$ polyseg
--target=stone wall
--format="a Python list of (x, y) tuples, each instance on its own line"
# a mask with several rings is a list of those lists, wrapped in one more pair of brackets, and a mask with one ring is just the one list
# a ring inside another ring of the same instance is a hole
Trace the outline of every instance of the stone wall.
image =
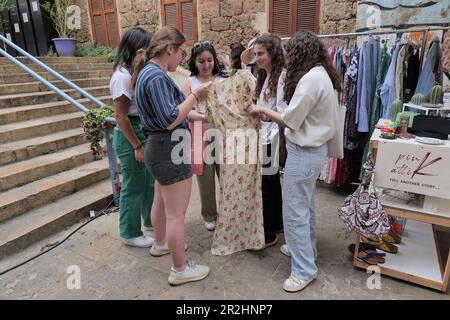
[(73, 0), (73, 4), (79, 6), (81, 10), (81, 29), (76, 31), (72, 32), (71, 36), (77, 39), (77, 47), (81, 47), (86, 45), (93, 41), (93, 36), (91, 32), (91, 25), (88, 0)]
[(213, 42), (219, 53), (228, 53), (230, 44), (234, 42), (240, 42), (246, 46), (247, 42), (260, 33), (267, 30), (267, 25), (266, 0), (197, 0), (199, 24), (199, 34), (201, 39), (207, 39)]
[(121, 35), (132, 26), (138, 26), (149, 32), (154, 32), (161, 26), (160, 11), (160, 0), (116, 0), (117, 6), (119, 25), (119, 31)]
[(354, 32), (356, 29), (357, 0), (321, 0), (321, 19), (320, 34), (328, 34), (343, 33)]

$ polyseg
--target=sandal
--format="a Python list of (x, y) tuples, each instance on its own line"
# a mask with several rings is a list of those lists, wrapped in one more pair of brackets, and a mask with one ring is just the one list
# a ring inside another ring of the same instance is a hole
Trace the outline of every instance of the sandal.
[[(379, 253), (377, 252), (375, 247), (369, 244), (365, 243), (360, 243), (359, 249), (358, 258), (366, 262), (365, 260), (367, 259), (371, 259), (370, 262), (379, 263), (384, 263), (385, 261), (384, 257), (387, 255), (384, 253)], [(348, 247), (349, 250), (353, 256), (355, 248), (355, 244), (350, 244)], [(368, 255), (364, 255), (364, 253), (366, 254)], [(362, 252), (363, 254), (360, 253)]]
[(371, 241), (367, 239), (367, 243), (374, 246), (378, 249), (388, 253), (396, 254), (398, 251), (398, 247), (390, 243), (386, 242), (382, 240), (378, 241)]
[(386, 261), (385, 260), (382, 253), (368, 253), (364, 251), (359, 251), (357, 258), (370, 265), (376, 265), (379, 263), (383, 263)]
[(397, 234), (391, 231), (389, 231), (389, 232), (386, 236), (382, 237), (382, 240), (385, 242), (391, 243), (398, 244), (401, 242), (401, 237)]

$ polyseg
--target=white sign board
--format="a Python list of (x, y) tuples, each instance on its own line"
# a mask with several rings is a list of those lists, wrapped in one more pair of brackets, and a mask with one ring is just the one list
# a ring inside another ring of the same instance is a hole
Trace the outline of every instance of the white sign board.
[(388, 188), (432, 196), (442, 198), (450, 199), (450, 148), (447, 146), (434, 146), (430, 145), (398, 143), (385, 141), (378, 142), (378, 148), (375, 169), (374, 184), (378, 187)]

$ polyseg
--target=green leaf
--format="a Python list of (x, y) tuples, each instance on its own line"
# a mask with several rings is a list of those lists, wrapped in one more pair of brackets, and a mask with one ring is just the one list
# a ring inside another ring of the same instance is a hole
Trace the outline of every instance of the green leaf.
[(111, 105), (105, 105), (99, 108), (92, 109), (85, 114), (82, 120), (82, 125), (84, 132), (85, 132), (90, 143), (91, 150), (92, 150), (96, 159), (101, 159), (103, 155), (102, 149), (100, 143), (104, 138), (104, 134), (103, 130), (105, 122), (107, 117), (113, 117), (114, 113), (113, 109)]

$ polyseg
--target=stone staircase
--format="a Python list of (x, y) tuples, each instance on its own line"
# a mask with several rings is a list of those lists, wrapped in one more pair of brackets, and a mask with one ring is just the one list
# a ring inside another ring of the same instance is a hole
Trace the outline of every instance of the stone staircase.
[[(82, 113), (76, 108), (4, 58), (0, 58), (0, 259), (22, 249), (38, 240), (67, 227), (89, 215), (89, 211), (103, 209), (112, 199), (112, 194), (107, 157), (95, 162), (81, 126)], [(73, 58), (54, 58), (44, 57), (39, 59), (90, 93), (106, 103), (111, 103), (109, 92), (109, 82), (112, 66), (105, 57)], [(88, 108), (94, 108), (94, 104), (61, 82), (26, 59), (21, 60)]]

